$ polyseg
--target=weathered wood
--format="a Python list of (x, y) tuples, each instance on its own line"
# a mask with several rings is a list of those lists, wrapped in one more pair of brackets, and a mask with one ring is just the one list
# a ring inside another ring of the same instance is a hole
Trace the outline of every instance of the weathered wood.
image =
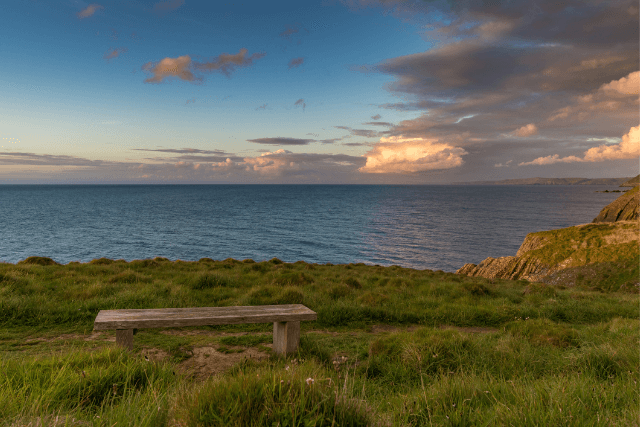
[(295, 352), (298, 348), (300, 336), (300, 321), (317, 320), (317, 313), (300, 304), (289, 305), (250, 306), (216, 307), (145, 309), (102, 310), (98, 314), (94, 323), (94, 330), (111, 330), (116, 329), (116, 343), (130, 350), (133, 350), (133, 335), (137, 329), (145, 328), (197, 326), (231, 324), (252, 323), (274, 323), (273, 339), (273, 349), (277, 354), (284, 355)]
[(273, 337), (273, 349), (276, 354), (284, 355), (295, 352), (299, 346), (300, 334), (300, 321), (292, 321), (290, 322), (274, 322)]
[(161, 327), (180, 327), (214, 325), (252, 323), (265, 323), (316, 320), (318, 314), (301, 304), (292, 304), (288, 305), (216, 307), (179, 308), (145, 309), (101, 310), (96, 318), (93, 330), (132, 329), (154, 328)]
[(134, 333), (133, 329), (116, 329), (116, 344), (117, 344), (129, 350), (133, 350), (133, 337)]

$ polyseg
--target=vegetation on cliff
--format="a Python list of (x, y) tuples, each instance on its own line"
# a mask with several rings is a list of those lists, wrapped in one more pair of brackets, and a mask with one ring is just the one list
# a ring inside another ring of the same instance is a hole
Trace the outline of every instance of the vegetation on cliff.
[(639, 186), (636, 185), (635, 187), (624, 194), (605, 207), (593, 221), (594, 223), (605, 222), (628, 221), (637, 221), (639, 217), (638, 213), (640, 201), (640, 195)]
[(640, 175), (637, 175), (637, 176), (621, 184), (620, 187), (632, 187), (636, 186), (640, 184)]
[(527, 235), (516, 256), (486, 259), (479, 264), (466, 264), (456, 273), (474, 277), (499, 278), (516, 280), (521, 279), (570, 286), (580, 284), (606, 290), (629, 289), (637, 289), (640, 285), (638, 234), (638, 203), (640, 196), (637, 186), (605, 207), (592, 223), (561, 229), (531, 233)]
[[(395, 425), (400, 426), (471, 425), (563, 425), (627, 426), (638, 422), (640, 402), (636, 387), (640, 377), (638, 296), (631, 288), (624, 291), (594, 290), (582, 285), (570, 288), (527, 282), (466, 277), (450, 273), (356, 264), (342, 265), (224, 260), (172, 261), (162, 258), (129, 262), (100, 259), (84, 264), (58, 265), (40, 257), (16, 264), (0, 264), (0, 408), (0, 425), (134, 425), (138, 426), (295, 425)], [(270, 355), (271, 324), (139, 330), (131, 353), (114, 348), (114, 332), (91, 333), (93, 321), (100, 309), (247, 305), (303, 303), (318, 313), (317, 322), (303, 322), (300, 352), (284, 360)]]

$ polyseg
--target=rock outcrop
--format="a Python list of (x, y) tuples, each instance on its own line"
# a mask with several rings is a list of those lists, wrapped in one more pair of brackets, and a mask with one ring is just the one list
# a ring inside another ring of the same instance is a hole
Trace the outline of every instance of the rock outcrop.
[(466, 264), (455, 273), (464, 275), (513, 280), (544, 281), (548, 277), (564, 269), (573, 268), (592, 264), (633, 260), (637, 265), (638, 252), (638, 221), (619, 221), (614, 223), (585, 224), (562, 229), (531, 233), (527, 235), (516, 255), (497, 258), (487, 258), (479, 264)]
[(638, 220), (638, 209), (640, 201), (640, 195), (639, 186), (637, 186), (628, 191), (605, 207), (593, 221), (593, 223), (627, 221), (631, 221)]
[(640, 175), (637, 176), (621, 184), (620, 187), (634, 187), (640, 184)]

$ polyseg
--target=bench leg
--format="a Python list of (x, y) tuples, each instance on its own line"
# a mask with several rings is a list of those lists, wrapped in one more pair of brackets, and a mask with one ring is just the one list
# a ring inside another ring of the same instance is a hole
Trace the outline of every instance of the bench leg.
[(133, 350), (133, 341), (134, 329), (117, 329), (116, 332), (116, 344), (121, 346), (129, 350)]
[(300, 336), (300, 321), (293, 321), (291, 322), (274, 322), (273, 339), (273, 349), (276, 354), (283, 355), (295, 352), (298, 349)]

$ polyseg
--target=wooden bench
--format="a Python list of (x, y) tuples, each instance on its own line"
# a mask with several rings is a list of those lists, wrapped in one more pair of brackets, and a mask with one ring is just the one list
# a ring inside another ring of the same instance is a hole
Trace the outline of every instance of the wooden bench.
[(273, 349), (275, 353), (283, 355), (296, 351), (299, 345), (300, 331), (300, 321), (317, 320), (317, 314), (305, 306), (300, 304), (284, 305), (215, 307), (178, 308), (101, 310), (95, 319), (94, 330), (116, 330), (116, 343), (132, 351), (134, 329), (169, 327), (178, 327), (273, 322)]

